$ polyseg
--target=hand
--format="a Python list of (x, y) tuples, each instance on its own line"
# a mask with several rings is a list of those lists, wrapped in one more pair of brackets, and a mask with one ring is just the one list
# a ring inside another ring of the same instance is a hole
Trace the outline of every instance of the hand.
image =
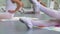
[(15, 13), (17, 11), (13, 10), (8, 10), (9, 13)]

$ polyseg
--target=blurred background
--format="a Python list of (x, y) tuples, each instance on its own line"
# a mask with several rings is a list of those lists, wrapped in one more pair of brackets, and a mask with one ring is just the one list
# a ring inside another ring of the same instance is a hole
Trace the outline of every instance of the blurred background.
[[(45, 3), (45, 4), (47, 7), (55, 10), (60, 11), (60, 0), (53, 0), (54, 1), (54, 5), (52, 5), (52, 0), (40, 0), (44, 3)], [(24, 2), (24, 7), (26, 10), (24, 11), (31, 10), (32, 10), (32, 4), (28, 1), (30, 0), (22, 0), (23, 4)], [(5, 11), (1, 10), (3, 9), (2, 8), (5, 10), (6, 6), (6, 1), (8, 0), (0, 0), (0, 13)], [(33, 14), (22, 14), (19, 12), (17, 12), (15, 16), (19, 17), (21, 16), (32, 17), (36, 17), (32, 15), (35, 15)], [(43, 18), (41, 19), (50, 19), (50, 17), (43, 13), (42, 14)], [(54, 8), (52, 8), (52, 7), (53, 7)]]
[[(22, 0), (22, 1), (24, 4), (24, 8), (31, 8), (32, 6), (32, 4), (28, 1), (30, 0)], [(54, 9), (58, 10), (60, 7), (60, 0), (53, 0), (55, 1), (54, 5)], [(45, 3), (47, 7), (51, 7), (50, 6), (52, 0), (43, 0), (41, 1)], [(6, 4), (6, 0), (0, 0), (0, 7), (4, 6), (5, 8)]]

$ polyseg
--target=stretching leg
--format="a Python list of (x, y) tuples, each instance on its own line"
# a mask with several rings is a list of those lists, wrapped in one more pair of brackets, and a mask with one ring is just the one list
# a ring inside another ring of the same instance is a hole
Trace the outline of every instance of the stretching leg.
[(39, 3), (38, 2), (37, 0), (33, 1), (35, 0), (32, 1), (37, 5), (38, 5), (39, 9), (43, 12), (51, 17), (58, 19), (60, 19), (60, 13), (59, 15), (58, 11), (47, 8), (43, 6)]

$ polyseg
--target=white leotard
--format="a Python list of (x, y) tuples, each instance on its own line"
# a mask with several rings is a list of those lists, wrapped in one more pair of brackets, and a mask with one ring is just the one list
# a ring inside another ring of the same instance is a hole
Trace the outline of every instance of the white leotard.
[[(12, 3), (12, 1), (10, 0), (6, 0), (6, 12), (10, 14), (8, 11), (9, 10), (15, 10), (16, 8), (16, 4)], [(14, 16), (14, 14), (11, 15)]]
[(14, 3), (13, 4), (11, 0), (7, 0), (6, 3), (6, 10), (15, 10), (16, 8), (15, 4)]

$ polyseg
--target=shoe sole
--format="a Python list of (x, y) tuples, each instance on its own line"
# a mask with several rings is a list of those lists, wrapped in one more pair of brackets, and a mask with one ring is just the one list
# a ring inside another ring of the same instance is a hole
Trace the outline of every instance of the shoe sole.
[(21, 19), (19, 19), (19, 21), (25, 24), (28, 29), (30, 29), (30, 28), (26, 22)]

